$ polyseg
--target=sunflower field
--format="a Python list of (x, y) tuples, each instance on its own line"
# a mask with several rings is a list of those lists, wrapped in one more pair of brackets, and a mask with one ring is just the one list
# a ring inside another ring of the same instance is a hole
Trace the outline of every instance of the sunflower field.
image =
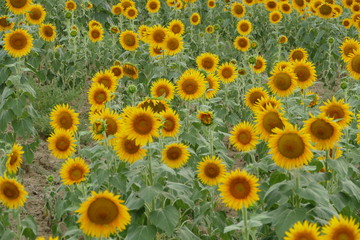
[(167, 240), (360, 240), (360, 78), (360, 0), (51, 0), (0, 0), (0, 240), (82, 239)]

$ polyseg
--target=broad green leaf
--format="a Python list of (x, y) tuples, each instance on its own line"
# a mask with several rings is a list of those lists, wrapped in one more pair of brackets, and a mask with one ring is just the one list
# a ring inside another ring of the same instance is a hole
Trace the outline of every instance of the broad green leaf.
[(158, 194), (162, 192), (162, 190), (158, 187), (152, 186), (148, 186), (144, 188), (139, 192), (140, 196), (145, 202), (150, 203)]
[(153, 211), (150, 215), (150, 219), (155, 226), (161, 229), (166, 232), (170, 235), (173, 231), (177, 225), (179, 221), (179, 214), (178, 210), (174, 207), (170, 205), (168, 207), (167, 205), (164, 209), (160, 209)]
[(275, 231), (278, 237), (278, 239), (283, 239), (285, 232), (289, 230), (293, 225), (295, 223), (299, 221), (303, 221), (305, 218), (306, 214), (306, 210), (303, 208), (290, 209), (285, 206), (282, 206), (268, 214), (272, 216), (273, 220), (273, 224), (275, 228)]
[(352, 181), (348, 179), (346, 179), (341, 182), (341, 188), (344, 192), (350, 194), (348, 195), (355, 197), (359, 202), (360, 200), (360, 189), (359, 184), (360, 183), (356, 184)]
[(296, 194), (300, 197), (307, 200), (310, 200), (325, 206), (329, 205), (329, 195), (327, 190), (320, 184), (315, 182), (311, 182), (308, 186), (301, 188), (300, 188), (296, 190)]
[(181, 228), (177, 230), (177, 234), (179, 238), (177, 239), (186, 240), (200, 240), (200, 238), (198, 237), (193, 233), (185, 226), (182, 226)]
[(136, 225), (129, 228), (125, 240), (154, 240), (156, 236), (157, 231), (155, 226), (151, 225), (146, 225), (136, 226)]

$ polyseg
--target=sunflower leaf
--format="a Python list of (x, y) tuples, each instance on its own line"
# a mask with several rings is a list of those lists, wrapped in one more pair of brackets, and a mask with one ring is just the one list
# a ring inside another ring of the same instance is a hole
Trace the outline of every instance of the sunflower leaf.
[(177, 209), (173, 206), (167, 206), (163, 209), (159, 209), (154, 211), (150, 213), (150, 219), (155, 226), (166, 232), (170, 235), (173, 231), (177, 225), (179, 221), (179, 213)]
[(129, 228), (125, 240), (139, 240), (137, 239), (146, 240), (151, 240), (155, 239), (157, 230), (156, 231), (156, 227), (152, 225), (142, 225), (140, 226), (133, 226)]

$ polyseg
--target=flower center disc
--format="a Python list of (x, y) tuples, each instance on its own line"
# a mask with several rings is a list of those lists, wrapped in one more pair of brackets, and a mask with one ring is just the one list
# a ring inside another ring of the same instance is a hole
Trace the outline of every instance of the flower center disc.
[(297, 75), (298, 79), (300, 82), (304, 82), (308, 80), (310, 77), (310, 72), (308, 68), (304, 66), (299, 66), (294, 69), (295, 74)]
[(124, 143), (124, 147), (126, 152), (130, 154), (134, 154), (137, 153), (140, 148), (140, 146), (135, 144), (135, 140), (131, 140), (127, 139)]
[(59, 125), (62, 127), (60, 128), (69, 129), (71, 128), (73, 124), (73, 120), (71, 116), (68, 112), (62, 112), (59, 117)]
[(18, 157), (18, 154), (15, 152), (14, 151), (11, 155), (10, 160), (10, 165), (14, 165), (17, 161)]
[(356, 55), (352, 58), (351, 62), (351, 66), (353, 71), (357, 73), (360, 73), (360, 55)]
[(278, 141), (278, 148), (280, 153), (284, 156), (291, 159), (297, 158), (301, 156), (304, 153), (305, 147), (304, 143), (302, 139), (298, 134), (294, 133), (288, 133), (283, 135), (282, 135)]
[(5, 196), (10, 199), (15, 199), (19, 197), (20, 193), (18, 189), (15, 184), (8, 182), (4, 182), (2, 186), (2, 191)]
[(165, 94), (164, 98), (165, 97), (168, 97), (166, 96), (170, 93), (169, 92), (168, 88), (163, 86), (164, 87), (160, 87), (156, 89), (156, 93), (159, 97), (164, 95)]
[(303, 59), (305, 57), (303, 52), (298, 50), (296, 51), (294, 51), (292, 55), (292, 59), (295, 60), (299, 60), (299, 61)]
[(249, 195), (250, 191), (250, 186), (248, 182), (244, 179), (240, 178), (238, 178), (231, 181), (229, 188), (230, 192), (233, 197), (239, 199), (243, 199), (247, 197)]
[(245, 145), (251, 142), (252, 138), (251, 133), (249, 131), (245, 130), (246, 131), (241, 131), (237, 134), (237, 138), (239, 142), (240, 142), (244, 145)]
[(162, 43), (164, 40), (166, 35), (165, 32), (164, 32), (161, 30), (156, 30), (153, 34), (153, 38), (155, 42), (160, 43)]
[(263, 121), (263, 126), (268, 133), (273, 133), (272, 130), (273, 128), (278, 127), (279, 129), (283, 129), (284, 125), (282, 121), (279, 117), (278, 113), (274, 112), (270, 112), (265, 115)]
[(27, 44), (27, 40), (25, 36), (23, 34), (19, 33), (16, 33), (12, 35), (10, 39), (10, 43), (11, 47), (17, 50), (20, 50), (24, 48)]
[(96, 92), (94, 98), (95, 102), (98, 104), (103, 104), (106, 100), (106, 94), (105, 92), (101, 90), (101, 91)]
[(21, 8), (25, 6), (27, 2), (27, 0), (10, 0), (10, 4), (14, 7), (17, 8)]
[(344, 118), (344, 112), (342, 108), (338, 106), (331, 106), (328, 110), (327, 108), (326, 115), (328, 116), (334, 119), (334, 120)]
[(166, 155), (169, 160), (175, 161), (177, 160), (181, 157), (182, 153), (181, 149), (177, 147), (170, 147), (167, 151)]
[(54, 36), (53, 35), (54, 32), (52, 28), (48, 26), (47, 26), (45, 27), (44, 27), (43, 31), (44, 35), (46, 35), (48, 37)]
[(110, 89), (112, 84), (110, 83), (112, 83), (110, 78), (108, 76), (105, 76), (101, 77), (98, 81), (98, 83), (102, 84), (108, 88), (109, 89)]
[(92, 37), (95, 39), (96, 39), (100, 37), (100, 32), (97, 30), (93, 30), (91, 33)]
[(195, 80), (193, 79), (186, 79), (183, 83), (182, 85), (183, 89), (184, 92), (189, 95), (189, 94), (193, 94), (197, 92), (198, 86)]
[(251, 104), (254, 105), (258, 102), (258, 100), (262, 98), (263, 97), (265, 96), (260, 92), (253, 92), (250, 96), (250, 98), (249, 99)]
[(56, 142), (56, 148), (60, 151), (66, 151), (70, 146), (70, 142), (68, 138), (63, 136), (62, 136), (58, 138)]
[(134, 36), (130, 35), (125, 35), (124, 37), (124, 41), (127, 46), (134, 46), (135, 44), (135, 40)]
[(172, 38), (168, 40), (167, 45), (168, 49), (172, 50), (176, 50), (178, 49), (180, 45), (179, 41), (175, 38)]
[(163, 128), (167, 131), (169, 132), (173, 130), (174, 130), (175, 126), (174, 120), (173, 119), (169, 119), (169, 118), (165, 120)]
[(96, 224), (103, 225), (109, 224), (113, 222), (118, 216), (119, 215), (119, 211), (117, 205), (112, 201), (106, 198), (99, 198), (95, 200), (95, 201), (91, 203), (87, 211), (87, 214), (90, 221)]
[(39, 20), (41, 18), (42, 14), (41, 10), (37, 8), (35, 8), (31, 10), (30, 15), (31, 19), (35, 20)]
[(69, 176), (70, 174), (70, 178), (72, 181), (76, 181), (82, 178), (83, 176), (83, 171), (82, 169), (78, 167), (76, 167), (72, 168), (69, 172), (70, 172)]
[(115, 120), (111, 118), (106, 118), (106, 134), (107, 136), (111, 135), (115, 135), (116, 131), (117, 133), (118, 127)]
[(138, 133), (142, 135), (145, 135), (149, 133), (152, 129), (152, 119), (148, 116), (139, 116), (139, 117), (135, 119), (134, 124), (134, 130)]
[(275, 75), (274, 80), (274, 84), (276, 87), (276, 88), (281, 90), (284, 91), (290, 88), (292, 83), (291, 81), (291, 77), (286, 73), (279, 73)]
[(202, 67), (205, 69), (211, 69), (214, 65), (214, 63), (211, 58), (204, 58), (201, 63), (202, 63)]
[(222, 76), (225, 78), (230, 78), (232, 76), (233, 72), (231, 68), (224, 68), (222, 71)]
[(244, 11), (243, 7), (240, 5), (236, 5), (234, 9), (234, 12), (239, 15), (243, 13)]
[(171, 29), (173, 33), (177, 34), (180, 33), (181, 29), (182, 28), (178, 25), (173, 25)]
[(312, 123), (310, 129), (311, 133), (317, 138), (323, 140), (329, 139), (333, 136), (334, 130), (333, 126), (329, 123), (328, 123), (323, 120), (319, 119)]
[(217, 164), (213, 163), (210, 163), (206, 165), (204, 171), (206, 176), (210, 178), (215, 178), (220, 175), (220, 170)]

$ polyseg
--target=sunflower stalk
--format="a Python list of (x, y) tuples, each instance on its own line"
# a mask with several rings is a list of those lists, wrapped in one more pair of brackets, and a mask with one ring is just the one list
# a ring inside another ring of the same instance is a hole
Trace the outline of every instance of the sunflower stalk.
[(242, 215), (244, 226), (243, 235), (243, 239), (245, 240), (249, 240), (249, 232), (248, 225), (247, 216), (248, 218), (247, 213), (247, 209), (244, 205), (242, 208)]
[(16, 225), (17, 223), (16, 227), (17, 229), (16, 228), (17, 233), (16, 235), (16, 239), (21, 240), (22, 233), (21, 218), (21, 213), (20, 215), (21, 208), (17, 209), (16, 208), (13, 212), (13, 215), (16, 220)]

